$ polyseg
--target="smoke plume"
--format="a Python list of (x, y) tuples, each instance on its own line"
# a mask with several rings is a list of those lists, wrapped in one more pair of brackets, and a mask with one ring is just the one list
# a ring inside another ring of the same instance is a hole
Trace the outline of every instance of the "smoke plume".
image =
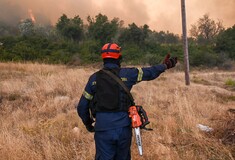
[[(18, 24), (21, 19), (31, 18), (30, 12), (33, 15), (37, 23), (48, 24), (56, 24), (59, 18), (62, 14), (66, 14), (69, 18), (78, 15), (84, 20), (84, 24), (88, 15), (93, 17), (99, 13), (105, 14), (111, 19), (117, 16), (120, 20), (124, 20), (126, 26), (133, 22), (140, 26), (146, 24), (150, 26), (150, 29), (158, 31), (163, 30), (181, 34), (181, 10), (180, 1), (164, 0), (121, 0), (117, 1), (101, 0), (48, 0), (39, 0), (35, 1), (29, 0), (0, 0), (0, 20), (8, 24), (13, 25)], [(205, 1), (191, 0), (186, 2), (186, 9), (188, 28), (200, 18), (205, 14), (209, 14), (210, 17), (215, 20), (221, 20), (226, 27), (230, 27), (235, 24), (235, 0), (227, 0), (223, 1), (219, 0), (207, 0)]]

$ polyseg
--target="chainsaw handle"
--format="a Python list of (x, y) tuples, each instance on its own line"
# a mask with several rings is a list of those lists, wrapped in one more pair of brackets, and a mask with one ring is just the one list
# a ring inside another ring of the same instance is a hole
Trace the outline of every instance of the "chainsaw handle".
[(154, 130), (150, 128), (146, 128), (146, 124), (147, 126), (150, 122), (148, 119), (147, 113), (146, 112), (143, 108), (142, 106), (136, 106), (139, 114), (141, 118), (142, 125), (140, 127), (141, 129), (152, 130)]

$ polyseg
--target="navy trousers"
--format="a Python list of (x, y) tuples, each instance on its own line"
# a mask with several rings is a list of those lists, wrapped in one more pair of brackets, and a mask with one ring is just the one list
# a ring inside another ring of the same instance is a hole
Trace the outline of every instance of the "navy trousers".
[(94, 136), (96, 148), (96, 154), (95, 159), (98, 160), (130, 160), (131, 158), (131, 152), (130, 147), (131, 149), (132, 132), (132, 128), (128, 126), (128, 127), (119, 128), (111, 130), (103, 131), (96, 131)]

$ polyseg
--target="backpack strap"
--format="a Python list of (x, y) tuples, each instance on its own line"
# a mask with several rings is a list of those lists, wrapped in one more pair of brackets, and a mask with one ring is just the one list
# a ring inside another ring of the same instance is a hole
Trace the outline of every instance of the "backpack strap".
[(117, 82), (124, 90), (128, 95), (131, 101), (132, 105), (135, 105), (133, 96), (132, 95), (130, 92), (130, 91), (121, 79), (116, 75), (110, 71), (108, 70), (102, 69), (101, 71), (107, 74)]

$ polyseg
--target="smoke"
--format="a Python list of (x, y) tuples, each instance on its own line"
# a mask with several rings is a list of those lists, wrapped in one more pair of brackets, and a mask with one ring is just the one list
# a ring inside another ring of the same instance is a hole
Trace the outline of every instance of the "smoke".
[[(181, 34), (181, 8), (180, 1), (164, 0), (121, 0), (117, 1), (101, 0), (48, 0), (39, 0), (35, 1), (29, 0), (0, 0), (0, 21), (3, 21), (8, 24), (15, 25), (22, 19), (30, 18), (28, 10), (31, 10), (37, 23), (48, 24), (56, 24), (59, 18), (62, 14), (66, 14), (69, 18), (78, 15), (84, 20), (84, 24), (88, 15), (93, 17), (99, 13), (105, 14), (111, 19), (117, 16), (120, 20), (124, 20), (125, 24), (135, 23), (140, 26), (146, 24), (150, 26), (150, 29), (158, 31), (163, 30)], [(215, 20), (221, 20), (226, 27), (230, 27), (235, 24), (235, 0), (227, 0), (223, 1), (219, 0), (207, 0), (205, 1), (191, 0), (186, 2), (186, 10), (188, 27), (188, 31), (192, 24), (197, 22), (197, 20), (205, 14), (209, 14), (210, 17)]]
[(22, 17), (26, 14), (27, 11), (24, 12), (20, 6), (16, 4), (14, 4), (8, 1), (4, 0), (3, 0), (1, 1), (0, 2), (0, 12), (1, 10), (0, 17), (0, 21), (2, 21), (10, 25), (15, 25), (21, 18)]
[(130, 24), (134, 22), (135, 23), (142, 26), (150, 21), (150, 16), (148, 12), (147, 5), (143, 0), (121, 0), (114, 2), (116, 3), (111, 2), (108, 0), (103, 0), (101, 4), (99, 0), (99, 4), (98, 5), (96, 1), (97, 11), (105, 14), (106, 15), (110, 16), (111, 18), (116, 17), (121, 18), (119, 19), (124, 20), (125, 24)]
[[(191, 27), (191, 25), (197, 22), (199, 18), (202, 18), (204, 14), (209, 14), (210, 18), (211, 18), (216, 21), (218, 20), (222, 21), (225, 27), (230, 27), (234, 25), (235, 23), (235, 0), (227, 0), (223, 1), (219, 0), (207, 0), (203, 1), (195, 0), (189, 0), (191, 1), (186, 1), (186, 9), (187, 25), (188, 31)], [(151, 10), (150, 10), (152, 14), (150, 24), (151, 28), (158, 30), (162, 30), (164, 31), (168, 30), (171, 32), (177, 33), (181, 33), (182, 27), (181, 22), (182, 24), (181, 13), (181, 1), (163, 0), (165, 1), (155, 0), (147, 0), (152, 2)]]
[(209, 14), (210, 17), (215, 20), (219, 20), (222, 21), (225, 26), (226, 27), (230, 27), (234, 25), (235, 23), (235, 9), (234, 11), (235, 5), (235, 1), (233, 0), (223, 0), (225, 1), (217, 0), (207, 0), (202, 2), (200, 1), (195, 0), (190, 3), (188, 1), (188, 8), (189, 6), (188, 12), (190, 12), (189, 17), (187, 17), (192, 19), (193, 20), (188, 22), (192, 23), (198, 20), (198, 18), (203, 16), (205, 14)]
[(0, 17), (0, 21), (3, 21), (8, 24), (17, 24), (20, 20), (28, 18), (31, 18), (29, 13), (28, 11), (34, 15), (35, 19), (38, 23), (46, 23), (54, 24), (57, 22), (58, 18), (64, 14), (68, 15), (69, 17), (73, 17), (76, 15), (78, 15), (84, 18), (91, 14), (94, 9), (91, 4), (92, 4), (92, 0), (49, 0), (51, 1), (45, 0), (40, 0), (36, 1), (28, 0), (1, 0), (0, 3), (0, 10), (1, 12)]

